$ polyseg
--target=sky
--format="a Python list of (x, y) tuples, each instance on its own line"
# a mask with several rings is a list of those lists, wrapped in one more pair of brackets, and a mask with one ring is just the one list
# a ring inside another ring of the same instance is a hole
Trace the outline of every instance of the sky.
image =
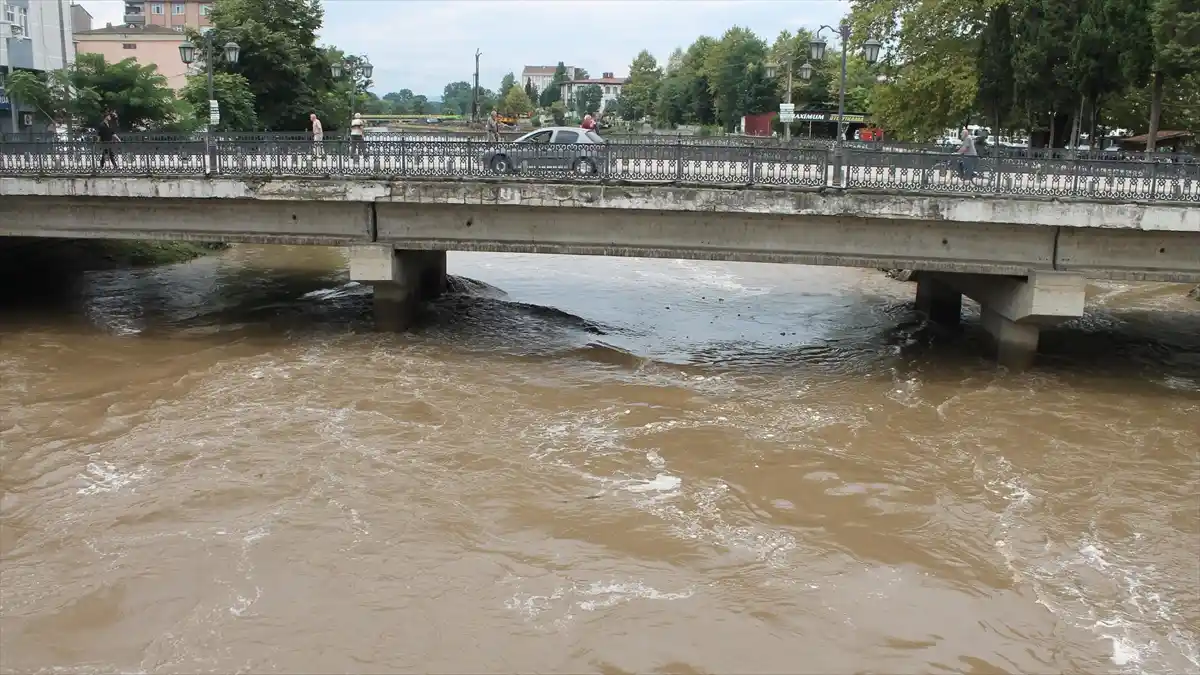
[[(554, 65), (559, 61), (586, 69), (592, 77), (608, 71), (624, 77), (637, 53), (647, 48), (663, 65), (674, 48), (687, 46), (702, 34), (717, 37), (733, 25), (745, 26), (771, 43), (781, 30), (835, 24), (850, 8), (845, 0), (527, 0), (324, 0), (325, 17), (318, 41), (367, 57), (374, 66), (374, 91), (379, 95), (405, 88), (438, 99), (447, 82), (472, 80), (475, 50), (480, 50), (480, 85), (494, 90), (508, 71), (519, 76), (524, 65)], [(94, 27), (120, 23), (124, 12), (124, 0), (77, 0), (94, 16)]]

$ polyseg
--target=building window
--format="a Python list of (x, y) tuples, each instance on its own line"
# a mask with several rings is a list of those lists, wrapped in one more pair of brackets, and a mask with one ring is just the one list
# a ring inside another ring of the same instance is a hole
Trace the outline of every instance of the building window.
[(5, 18), (6, 21), (16, 26), (19, 35), (27, 35), (28, 19), (28, 10), (23, 7), (17, 7), (11, 4), (6, 5)]
[(155, 15), (164, 15), (164, 4), (159, 3), (155, 3), (151, 5), (151, 13)]
[(204, 4), (200, 6), (200, 16), (209, 16), (213, 6), (208, 4)]
[(137, 44), (135, 43), (123, 43), (122, 48), (126, 50), (133, 50), (137, 49)]
[(181, 16), (185, 14), (185, 4), (176, 3), (172, 5), (172, 14), (175, 16)]

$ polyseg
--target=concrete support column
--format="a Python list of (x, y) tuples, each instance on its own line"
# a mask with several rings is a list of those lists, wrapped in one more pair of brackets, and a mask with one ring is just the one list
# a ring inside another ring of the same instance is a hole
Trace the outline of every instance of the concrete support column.
[(947, 327), (953, 327), (958, 325), (961, 319), (962, 301), (962, 293), (957, 290), (944, 280), (932, 275), (918, 276), (917, 282), (916, 305), (918, 310), (927, 316), (930, 321)]
[(996, 352), (996, 357), (999, 364), (1014, 370), (1024, 370), (1032, 366), (1036, 358), (1041, 328), (1037, 324), (1015, 322), (1004, 316), (994, 309), (984, 306), (981, 312), (981, 323), (990, 336)]
[[(1014, 369), (1023, 369), (1031, 365), (1035, 359), (1040, 330), (1083, 315), (1086, 297), (1086, 279), (1080, 274), (1051, 271), (1037, 271), (1024, 278), (1019, 277), (939, 273), (920, 276), (922, 282), (930, 276), (979, 302), (982, 310), (982, 325), (995, 343), (997, 356), (1001, 364)], [(935, 298), (939, 292), (935, 289), (926, 293)]]
[(352, 280), (372, 284), (374, 292), (374, 308), (377, 327), (382, 330), (401, 331), (411, 327), (420, 303), (434, 299), (444, 291), (446, 284), (446, 251), (412, 250), (395, 250), (391, 245), (356, 245), (350, 247), (350, 276)]

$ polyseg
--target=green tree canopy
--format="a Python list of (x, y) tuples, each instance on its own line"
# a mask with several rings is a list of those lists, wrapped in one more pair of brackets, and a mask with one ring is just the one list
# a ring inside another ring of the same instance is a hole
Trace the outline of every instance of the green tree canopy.
[(503, 114), (516, 116), (530, 114), (533, 110), (534, 106), (526, 94), (523, 88), (514, 85), (510, 87), (500, 103), (500, 110)]
[[(237, 74), (223, 73), (214, 73), (214, 95), (220, 106), (220, 122), (216, 129), (222, 131), (252, 131), (259, 128), (254, 94), (249, 84), (243, 76)], [(207, 77), (203, 76), (190, 76), (178, 97), (187, 104), (188, 111), (198, 126), (205, 126), (209, 117)]]
[[(211, 13), (212, 36), (218, 46), (233, 40), (241, 47), (240, 59), (235, 65), (220, 59), (213, 65), (216, 70), (239, 74), (245, 78), (254, 94), (260, 125), (269, 130), (306, 129), (309, 112), (320, 112), (327, 92), (335, 89), (330, 68), (330, 55), (316, 45), (316, 33), (322, 27), (323, 11), (320, 0), (219, 0)], [(199, 36), (191, 35), (193, 41), (200, 40)]]
[(471, 84), (465, 81), (457, 81), (446, 84), (443, 90), (443, 106), (454, 110), (454, 114), (461, 115), (470, 115), (473, 98), (473, 89)]
[[(561, 100), (561, 84), (568, 80), (566, 66), (561, 60), (557, 65), (555, 71), (549, 84), (541, 93), (539, 103), (540, 107), (548, 107), (556, 101)], [(577, 78), (581, 71), (577, 70)]]
[(516, 86), (517, 82), (514, 73), (510, 72), (503, 77), (497, 94), (502, 98), (504, 98), (512, 87)]
[(152, 129), (169, 127), (178, 121), (179, 113), (175, 97), (166, 80), (153, 64), (141, 65), (132, 58), (109, 64), (101, 54), (83, 52), (69, 69), (48, 73), (16, 71), (8, 84), (8, 90), (15, 99), (35, 105), (45, 117), (64, 122), (68, 116), (91, 128), (97, 126), (109, 109), (117, 113), (120, 126), (124, 129)]
[(598, 85), (593, 84), (576, 88), (572, 103), (572, 108), (579, 117), (599, 112), (603, 97), (602, 88)]
[(620, 110), (621, 118), (628, 120), (640, 120), (652, 113), (663, 74), (654, 57), (644, 49), (631, 62), (629, 80), (622, 89)]

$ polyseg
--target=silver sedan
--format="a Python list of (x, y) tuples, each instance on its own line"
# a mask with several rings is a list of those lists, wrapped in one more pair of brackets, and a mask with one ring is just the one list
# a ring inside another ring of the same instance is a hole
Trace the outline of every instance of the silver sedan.
[(485, 166), (498, 173), (510, 173), (520, 171), (567, 171), (579, 174), (595, 174), (603, 164), (607, 142), (595, 132), (577, 127), (547, 127), (532, 131), (510, 143), (497, 144), (482, 154), (481, 159)]

